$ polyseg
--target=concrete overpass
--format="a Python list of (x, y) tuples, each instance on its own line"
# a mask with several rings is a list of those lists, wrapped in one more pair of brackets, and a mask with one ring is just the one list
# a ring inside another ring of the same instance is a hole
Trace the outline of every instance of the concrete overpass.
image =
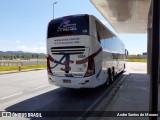
[[(160, 53), (160, 49), (159, 45), (160, 41), (159, 31), (160, 27), (160, 15), (159, 17), (160, 10), (159, 5), (160, 7), (160, 1), (158, 0), (90, 0), (97, 9), (112, 26), (118, 33), (126, 33), (124, 34), (131, 33), (146, 33), (146, 31), (148, 36), (147, 43), (147, 51), (148, 55), (147, 62), (147, 71), (149, 75), (150, 73), (150, 112), (155, 113), (157, 113), (158, 109), (158, 81), (160, 82), (160, 61), (159, 57)], [(149, 119), (156, 120), (158, 119), (154, 117), (153, 117)]]

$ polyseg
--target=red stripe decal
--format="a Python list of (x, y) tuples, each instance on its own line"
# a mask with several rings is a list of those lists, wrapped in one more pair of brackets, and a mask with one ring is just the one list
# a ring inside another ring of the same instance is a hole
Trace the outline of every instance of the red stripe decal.
[(88, 60), (88, 56), (87, 58), (77, 61), (76, 60), (76, 64), (82, 64), (87, 62)]
[(50, 55), (46, 58), (53, 62), (54, 60)]
[(52, 61), (53, 63), (54, 59), (49, 55), (47, 58), (47, 67), (48, 73), (49, 73), (53, 75), (53, 74), (50, 68), (50, 62), (48, 61)]
[(64, 64), (68, 64), (69, 63), (73, 64), (75, 62), (71, 60), (68, 61), (64, 61)]
[(102, 50), (102, 48), (99, 49), (99, 50), (86, 58), (75, 62), (77, 63), (75, 64), (83, 64), (89, 61), (88, 60), (88, 59), (92, 59), (99, 54)]

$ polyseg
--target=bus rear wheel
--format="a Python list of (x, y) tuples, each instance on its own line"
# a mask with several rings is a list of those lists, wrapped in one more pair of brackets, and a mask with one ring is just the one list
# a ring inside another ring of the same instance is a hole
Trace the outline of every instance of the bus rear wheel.
[(112, 71), (110, 70), (112, 69), (108, 69), (108, 74), (109, 84), (112, 84), (114, 79), (114, 76)]

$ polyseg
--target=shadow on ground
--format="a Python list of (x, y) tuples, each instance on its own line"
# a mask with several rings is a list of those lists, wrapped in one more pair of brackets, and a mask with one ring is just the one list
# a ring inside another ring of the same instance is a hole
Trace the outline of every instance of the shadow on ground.
[[(82, 111), (78, 113), (80, 115), (90, 107), (107, 89), (110, 86), (104, 85), (101, 86), (94, 89), (73, 89), (63, 88), (59, 88), (52, 90), (29, 99), (23, 101), (13, 105), (5, 109), (6, 111), (10, 111), (29, 112), (43, 112), (48, 114), (52, 116), (51, 114), (54, 113), (55, 117), (54, 116), (54, 120), (61, 120), (63, 119), (68, 120), (66, 119), (72, 120), (72, 119), (74, 120), (78, 118), (80, 116), (71, 117), (74, 116), (75, 111)], [(52, 120), (53, 118), (51, 117), (49, 118), (31, 118), (31, 120), (39, 119), (42, 120)], [(71, 111), (68, 113), (72, 116), (70, 117), (59, 117), (66, 112)], [(56, 113), (57, 111), (57, 116), (55, 115)], [(61, 112), (62, 110), (64, 112), (62, 113)], [(122, 75), (120, 76), (124, 76), (126, 75)], [(102, 100), (100, 102), (104, 100), (102, 98)], [(53, 113), (50, 113), (51, 111)], [(50, 112), (48, 112), (49, 110)], [(59, 110), (60, 112), (58, 112)], [(72, 113), (73, 111), (73, 115)]]

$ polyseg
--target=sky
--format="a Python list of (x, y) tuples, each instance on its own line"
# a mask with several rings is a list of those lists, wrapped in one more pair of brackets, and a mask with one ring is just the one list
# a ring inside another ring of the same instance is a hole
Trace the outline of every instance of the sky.
[(123, 41), (126, 47), (126, 48), (129, 52), (129, 54), (142, 54), (142, 53), (147, 51), (147, 34), (117, 34), (114, 30), (110, 25), (99, 12), (89, 0), (1, 0), (0, 3), (0, 51), (17, 51), (21, 50), (22, 51), (27, 52), (46, 53), (46, 40), (47, 28), (48, 24), (53, 18), (53, 3), (56, 2), (58, 3), (54, 5), (54, 18), (56, 18), (68, 15), (81, 14), (91, 14), (95, 16), (100, 20)]

